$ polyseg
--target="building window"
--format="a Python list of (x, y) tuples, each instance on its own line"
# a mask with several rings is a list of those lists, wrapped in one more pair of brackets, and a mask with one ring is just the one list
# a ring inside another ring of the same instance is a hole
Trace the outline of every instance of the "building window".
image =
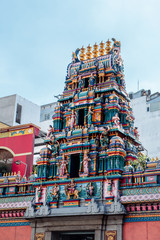
[(149, 112), (149, 107), (147, 107), (147, 112)]
[(50, 118), (50, 114), (45, 114), (44, 116), (44, 120), (49, 120)]
[(17, 104), (16, 117), (16, 123), (20, 123), (19, 124), (21, 123), (21, 118), (22, 106), (19, 104)]

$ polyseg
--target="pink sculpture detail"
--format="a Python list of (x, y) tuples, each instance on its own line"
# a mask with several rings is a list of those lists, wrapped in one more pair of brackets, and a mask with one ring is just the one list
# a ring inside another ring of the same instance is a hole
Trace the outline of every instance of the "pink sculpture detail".
[(89, 172), (89, 161), (91, 161), (91, 160), (88, 156), (86, 152), (84, 153), (83, 162), (83, 173), (87, 174), (88, 176)]
[(69, 125), (72, 130), (76, 124), (77, 118), (77, 114), (73, 112), (75, 111), (73, 109), (72, 111), (71, 118), (69, 122)]
[(60, 177), (64, 176), (67, 172), (67, 167), (68, 161), (66, 161), (64, 155), (63, 157), (60, 168)]
[(120, 118), (119, 118), (117, 113), (116, 112), (115, 116), (112, 117), (112, 122), (113, 122), (115, 127), (116, 127), (120, 126)]
[(139, 139), (139, 137), (138, 128), (136, 126), (134, 129), (134, 134), (137, 139)]
[(54, 132), (54, 128), (51, 126), (53, 125), (49, 125), (48, 133), (47, 134), (47, 138), (50, 138), (50, 135)]

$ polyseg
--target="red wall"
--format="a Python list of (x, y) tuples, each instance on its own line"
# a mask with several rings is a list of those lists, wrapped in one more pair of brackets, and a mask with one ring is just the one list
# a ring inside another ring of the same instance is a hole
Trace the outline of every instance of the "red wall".
[[(35, 135), (38, 135), (40, 130), (34, 127), (33, 128), (33, 133), (24, 135), (8, 137), (0, 138), (0, 144), (1, 148), (6, 147), (13, 151), (15, 155), (16, 154), (22, 154), (22, 155), (13, 157), (13, 161), (12, 172), (16, 172), (16, 174), (19, 170), (21, 172), (21, 176), (23, 176), (25, 172), (26, 165), (24, 164), (17, 165), (16, 166), (15, 161), (20, 160), (25, 163), (27, 164), (27, 172), (26, 176), (28, 177), (30, 174), (32, 170), (33, 161), (34, 147), (34, 143)], [(30, 155), (23, 155), (23, 154), (27, 153), (31, 153)]]
[(158, 221), (154, 221), (150, 222), (130, 222), (124, 223), (123, 228), (123, 240), (160, 240), (160, 222)]
[(0, 227), (0, 239), (3, 240), (30, 240), (31, 238), (31, 227), (29, 226), (14, 226), (16, 227), (12, 226), (14, 227)]

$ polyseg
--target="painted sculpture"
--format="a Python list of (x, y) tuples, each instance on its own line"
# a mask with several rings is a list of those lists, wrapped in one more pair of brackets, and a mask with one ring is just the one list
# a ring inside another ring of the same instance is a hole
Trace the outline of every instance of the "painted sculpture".
[(55, 185), (53, 187), (51, 192), (50, 193), (51, 197), (52, 195), (52, 200), (58, 200), (59, 187), (55, 182)]
[(79, 194), (80, 190), (76, 189), (76, 184), (73, 180), (72, 178), (71, 183), (69, 183), (69, 184), (65, 186), (65, 191), (67, 198), (68, 201), (71, 197), (72, 195), (73, 197), (73, 199), (79, 199)]

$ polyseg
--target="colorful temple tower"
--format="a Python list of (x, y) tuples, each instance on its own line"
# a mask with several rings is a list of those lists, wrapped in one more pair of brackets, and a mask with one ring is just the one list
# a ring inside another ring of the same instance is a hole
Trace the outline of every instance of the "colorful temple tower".
[[(129, 163), (137, 159), (138, 147), (140, 144), (134, 128), (134, 118), (129, 103), (129, 99), (125, 89), (125, 85), (123, 69), (123, 64), (120, 53), (120, 42), (113, 39), (113, 43), (112, 48), (109, 40), (105, 44), (101, 42), (98, 50), (98, 44), (93, 45), (93, 52), (89, 44), (85, 55), (85, 48), (81, 47), (80, 59), (78, 58), (79, 48), (72, 55), (72, 62), (68, 65), (64, 91), (58, 100), (59, 104), (56, 108), (53, 117), (53, 126), (50, 126), (46, 141), (46, 147), (41, 150), (40, 157), (37, 163), (37, 179), (41, 182), (35, 184), (36, 190), (36, 200), (35, 204), (38, 211), (42, 212), (42, 208), (48, 215), (50, 211), (56, 212), (57, 216), (71, 216), (72, 212), (75, 215), (84, 215), (84, 222), (87, 226), (87, 220), (85, 220), (86, 211), (91, 214), (97, 213), (102, 216), (107, 209), (113, 214), (119, 214), (122, 220), (125, 210), (119, 201), (120, 197), (120, 183), (122, 179), (122, 174), (125, 166), (131, 166)], [(113, 235), (117, 230), (119, 236), (121, 233), (122, 225), (118, 225), (119, 217), (114, 223)], [(101, 238), (98, 238), (98, 231), (95, 239), (104, 239), (103, 233)], [(110, 208), (113, 202), (117, 210)], [(44, 203), (48, 205), (40, 207)]]
[[(102, 240), (159, 240), (160, 208), (160, 160), (152, 162), (138, 150), (142, 149), (137, 129), (134, 125), (134, 119), (125, 88), (123, 65), (120, 53), (120, 42), (113, 39), (113, 44), (108, 40), (105, 45), (102, 41), (99, 46), (95, 44), (93, 48), (89, 45), (86, 52), (84, 46), (72, 53), (72, 62), (68, 65), (64, 91), (60, 97), (53, 118), (53, 126), (49, 126), (47, 137), (45, 141), (46, 147), (41, 149), (39, 158), (37, 162), (37, 174), (33, 174), (27, 179), (17, 180), (16, 177), (0, 177), (0, 227), (4, 226), (13, 231), (13, 226), (23, 239), (30, 240)], [(24, 237), (21, 226), (25, 231), (32, 234)], [(7, 236), (5, 229), (0, 228), (3, 236)], [(18, 240), (10, 234), (10, 238), (3, 239)]]
[[(139, 142), (133, 126), (134, 122), (134, 118), (129, 103), (128, 95), (125, 90), (125, 86), (123, 70), (123, 63), (120, 54), (120, 42), (113, 39), (113, 47), (108, 39), (106, 46), (101, 41), (99, 51), (97, 43), (93, 46), (94, 50), (91, 53), (91, 45), (87, 46), (86, 59), (85, 58), (85, 51), (84, 47), (81, 48), (80, 61), (77, 55), (79, 48), (74, 52), (72, 62), (68, 65), (64, 91), (59, 100), (59, 105), (56, 109), (53, 118), (53, 127), (51, 126), (48, 134), (48, 138), (46, 141), (47, 147), (41, 150), (41, 159), (37, 162), (38, 168), (38, 178), (43, 180), (52, 179), (56, 180), (61, 179), (85, 178), (89, 181), (89, 177), (105, 176), (105, 179), (116, 180), (121, 179), (122, 170), (130, 161), (134, 161), (137, 157)], [(104, 197), (107, 197), (106, 192)]]

